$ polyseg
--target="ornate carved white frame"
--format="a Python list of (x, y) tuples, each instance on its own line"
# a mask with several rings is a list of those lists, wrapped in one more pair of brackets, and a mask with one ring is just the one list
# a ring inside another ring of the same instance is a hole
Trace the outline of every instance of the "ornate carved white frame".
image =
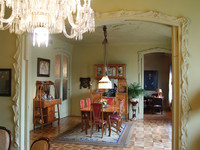
[[(188, 102), (188, 67), (189, 65), (188, 60), (189, 56), (188, 49), (188, 39), (187, 35), (188, 33), (189, 19), (184, 17), (177, 17), (171, 16), (155, 11), (129, 11), (123, 10), (121, 11), (112, 12), (106, 13), (96, 13), (95, 16), (97, 26), (108, 24), (118, 23), (125, 20), (142, 21), (147, 21), (167, 25), (173, 27), (178, 27), (178, 43), (179, 47), (176, 52), (177, 56), (176, 56), (178, 63), (175, 63), (175, 65), (178, 69), (175, 74), (177, 74), (178, 80), (179, 82), (174, 89), (174, 92), (178, 95), (176, 100), (180, 107), (174, 107), (173, 113), (178, 116), (174, 121), (173, 127), (177, 131), (173, 130), (173, 149), (187, 149), (187, 128), (186, 126), (188, 122), (188, 111), (190, 110), (190, 106)], [(22, 47), (19, 47), (15, 55), (15, 61), (14, 67), (16, 72), (15, 79), (16, 84), (15, 85), (16, 92), (13, 99), (14, 103), (13, 108), (14, 113), (15, 133), (15, 143), (19, 143), (19, 137), (22, 141), (23, 137), (20, 134), (19, 127), (19, 123), (24, 123), (20, 119), (19, 115), (21, 110), (19, 103), (21, 95), (20, 94), (22, 89), (20, 86), (20, 79), (22, 72), (21, 67), (22, 57), (20, 57), (20, 53), (22, 53)], [(28, 139), (25, 139), (25, 143), (29, 141)], [(27, 127), (27, 132), (29, 132), (29, 127)], [(176, 124), (177, 130), (174, 126)], [(178, 138), (175, 141), (175, 137)], [(27, 51), (27, 49), (24, 50)]]
[(14, 105), (13, 103), (12, 109), (13, 107), (14, 117), (14, 122), (15, 130), (14, 128), (15, 134), (13, 139), (14, 145), (15, 147), (19, 147), (20, 129), (19, 125), (20, 123), (20, 96), (21, 98), (20, 93), (20, 89), (21, 73), (21, 50), (22, 50), (20, 42), (21, 41), (21, 37), (19, 36), (17, 36), (16, 43), (16, 52), (14, 56), (15, 63), (13, 64), (14, 70), (15, 75), (14, 76), (15, 82), (14, 80), (15, 84), (15, 93), (13, 99)]
[(176, 85), (173, 89), (173, 93), (176, 93), (176, 106), (173, 106), (173, 143), (173, 149), (179, 149), (183, 150), (187, 149), (187, 140), (188, 136), (187, 131), (188, 117), (190, 106), (188, 100), (188, 69), (189, 65), (188, 58), (189, 60), (188, 43), (188, 35), (189, 19), (184, 17), (179, 17), (171, 16), (155, 11), (129, 11), (123, 10), (121, 11), (105, 13), (96, 13), (95, 17), (97, 26), (108, 24), (118, 23), (125, 20), (132, 21), (144, 21), (156, 23), (174, 27), (178, 28), (178, 38), (173, 40), (177, 41), (178, 48), (174, 51), (172, 48), (172, 53), (174, 57), (174, 67), (177, 69), (174, 69), (174, 73), (177, 78), (178, 83)]

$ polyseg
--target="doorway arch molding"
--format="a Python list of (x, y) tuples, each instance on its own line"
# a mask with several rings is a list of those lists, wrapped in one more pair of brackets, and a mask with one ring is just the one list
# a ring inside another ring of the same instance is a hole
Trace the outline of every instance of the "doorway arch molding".
[[(173, 108), (175, 116), (177, 116), (176, 121), (174, 118), (173, 129), (178, 129), (173, 131), (173, 149), (177, 149), (186, 150), (187, 148), (187, 129), (188, 117), (189, 119), (188, 113), (190, 109), (190, 106), (188, 102), (188, 71), (189, 65), (188, 60), (189, 56), (188, 49), (188, 36), (189, 19), (184, 17), (180, 17), (170, 16), (160, 12), (156, 11), (130, 11), (122, 10), (120, 11), (111, 12), (105, 13), (100, 13), (96, 12), (95, 14), (96, 26), (99, 26), (108, 24), (119, 23), (123, 21), (143, 21), (156, 23), (166, 25), (172, 27), (172, 30), (175, 34), (175, 29), (177, 29), (178, 34), (176, 34), (178, 40), (177, 42), (178, 48), (174, 50), (172, 48), (172, 54), (177, 72), (175, 69), (175, 74), (178, 80), (176, 86), (175, 91), (177, 103)], [(28, 69), (21, 64), (25, 59), (21, 56), (27, 55), (29, 51), (27, 46), (23, 46), (27, 38), (19, 38), (19, 42), (21, 46), (18, 47), (16, 53), (14, 56), (15, 63), (14, 61), (15, 77), (15, 89), (20, 89), (15, 91), (15, 95), (13, 99), (13, 106), (12, 106), (14, 114), (14, 123), (15, 137), (14, 135), (15, 146), (19, 148), (25, 146), (25, 149), (28, 149), (29, 145), (29, 137), (27, 136), (24, 137), (19, 135), (22, 133), (22, 129), (26, 135), (29, 131), (29, 124), (27, 119), (24, 120), (19, 117), (19, 114), (26, 114), (26, 109), (20, 106), (21, 103), (25, 103), (25, 98), (22, 99), (25, 95), (22, 88), (18, 88), (23, 86), (22, 77), (26, 71), (28, 74)], [(179, 140), (175, 144), (175, 138)], [(25, 84), (28, 84), (28, 81), (25, 81)], [(17, 70), (20, 69), (20, 72)]]
[[(138, 81), (141, 85), (142, 88), (144, 88), (144, 79), (143, 81), (144, 77), (144, 56), (145, 54), (156, 53), (165, 53), (170, 54), (172, 53), (171, 49), (162, 48), (158, 47), (154, 47), (156, 48), (152, 48), (144, 50), (138, 51)], [(143, 114), (144, 110), (143, 109), (144, 105), (143, 104), (143, 100), (140, 100), (139, 105), (139, 112), (138, 116), (139, 118), (143, 118)]]
[(96, 22), (96, 26), (106, 25), (109, 24), (118, 23), (126, 21), (140, 21), (151, 22), (160, 24), (168, 26), (172, 28), (172, 62), (174, 67), (172, 68), (173, 74), (173, 78), (176, 80), (173, 83), (173, 99), (175, 99), (173, 103), (173, 115), (172, 120), (173, 118), (172, 148), (175, 149), (187, 150), (187, 141), (188, 135), (187, 130), (187, 126), (189, 118), (189, 113), (190, 107), (188, 97), (188, 73), (189, 63), (188, 58), (189, 60), (188, 39), (188, 31), (190, 20), (185, 17), (180, 17), (172, 16), (156, 11), (132, 11), (122, 10), (120, 11), (110, 12), (104, 13), (100, 13), (96, 12), (95, 14)]

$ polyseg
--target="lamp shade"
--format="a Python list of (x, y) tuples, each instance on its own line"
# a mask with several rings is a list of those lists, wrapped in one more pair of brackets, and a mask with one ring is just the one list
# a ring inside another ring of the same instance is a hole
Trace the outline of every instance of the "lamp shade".
[(109, 79), (108, 76), (103, 76), (101, 80), (99, 81), (98, 85), (98, 89), (112, 89), (112, 83)]
[(162, 93), (162, 89), (156, 89), (157, 94), (158, 93)]

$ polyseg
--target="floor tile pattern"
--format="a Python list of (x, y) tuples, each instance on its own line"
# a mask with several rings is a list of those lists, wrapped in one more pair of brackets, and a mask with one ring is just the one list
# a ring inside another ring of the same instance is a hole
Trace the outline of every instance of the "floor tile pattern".
[[(153, 115), (147, 114), (149, 115), (144, 115), (144, 119), (142, 120), (130, 121), (134, 122), (135, 126), (133, 130), (132, 136), (130, 140), (129, 148), (104, 147), (93, 146), (89, 145), (67, 144), (61, 143), (56, 143), (52, 142), (50, 143), (51, 147), (51, 150), (112, 150), (146, 150), (171, 150), (172, 144), (172, 130), (171, 117), (171, 113), (164, 113), (163, 115), (157, 114)], [(42, 136), (50, 138), (50, 139), (60, 134), (76, 125), (80, 123), (80, 118), (78, 117), (68, 117), (61, 119), (59, 127), (56, 121), (51, 125), (46, 126), (42, 129), (37, 129), (30, 132), (30, 143)]]

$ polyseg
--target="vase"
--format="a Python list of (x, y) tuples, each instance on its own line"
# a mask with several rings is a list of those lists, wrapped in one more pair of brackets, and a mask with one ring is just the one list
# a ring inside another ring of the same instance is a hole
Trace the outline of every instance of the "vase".
[(106, 108), (108, 106), (104, 104), (103, 103), (103, 108)]

